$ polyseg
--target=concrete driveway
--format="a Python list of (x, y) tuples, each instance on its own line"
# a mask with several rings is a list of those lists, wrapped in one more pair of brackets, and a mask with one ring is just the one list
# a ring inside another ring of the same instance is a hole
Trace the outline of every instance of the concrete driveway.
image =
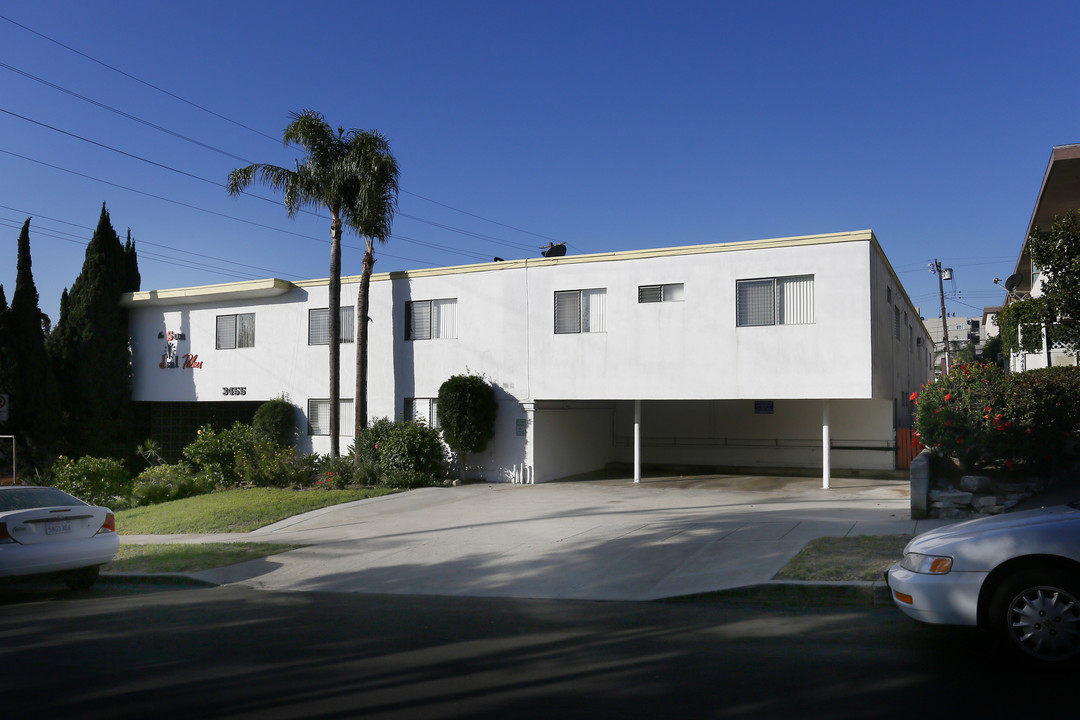
[(260, 541), (309, 544), (306, 548), (221, 569), (193, 574), (204, 580), (278, 590), (622, 600), (648, 600), (765, 583), (813, 537), (913, 533), (941, 525), (942, 521), (911, 521), (907, 481), (834, 479), (830, 490), (822, 490), (820, 479), (715, 475), (710, 478), (653, 478), (636, 485), (627, 479), (533, 485), (481, 484), (419, 490), (332, 507), (298, 516), (248, 534), (191, 537), (163, 536), (123, 536), (124, 543), (194, 541)]

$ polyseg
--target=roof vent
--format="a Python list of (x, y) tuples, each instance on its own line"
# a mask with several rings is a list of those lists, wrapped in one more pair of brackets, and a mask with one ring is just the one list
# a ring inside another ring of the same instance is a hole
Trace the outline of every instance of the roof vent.
[(548, 258), (565, 256), (566, 252), (566, 247), (565, 243), (549, 243), (548, 246), (540, 248), (542, 255)]

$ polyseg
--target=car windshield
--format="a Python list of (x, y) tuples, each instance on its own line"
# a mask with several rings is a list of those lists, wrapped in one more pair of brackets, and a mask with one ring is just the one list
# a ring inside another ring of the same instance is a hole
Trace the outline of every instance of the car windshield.
[(29, 509), (44, 507), (71, 506), (82, 506), (87, 504), (58, 489), (46, 487), (7, 487), (0, 489), (0, 512)]

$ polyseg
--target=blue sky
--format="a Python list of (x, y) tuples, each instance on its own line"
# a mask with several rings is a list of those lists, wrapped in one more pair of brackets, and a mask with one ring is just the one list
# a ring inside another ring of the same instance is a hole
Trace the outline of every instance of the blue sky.
[[(934, 257), (955, 270), (947, 310), (973, 316), (1004, 298), (992, 279), (1012, 272), (1052, 146), (1080, 142), (1077, 53), (1061, 31), (1080, 22), (1080, 4), (1073, 2), (761, 2), (757, 3), (509, 2), (58, 2), (0, 4), (0, 278), (9, 299), (14, 289), (17, 235), (30, 215), (34, 272), (43, 310), (56, 320), (61, 291), (75, 280), (103, 201), (121, 238), (129, 227), (139, 250), (144, 290), (277, 276), (288, 280), (327, 277), (329, 218), (306, 214), (291, 220), (268, 189), (252, 188), (257, 197), (228, 198), (222, 186), (229, 170), (254, 161), (291, 166), (300, 153), (279, 141), (290, 112), (314, 108), (334, 126), (379, 130), (387, 136), (400, 166), (402, 195), (390, 242), (377, 250), (376, 272), (533, 256), (553, 239), (575, 254), (873, 229), (907, 290), (926, 317), (938, 314), (937, 279), (926, 270)], [(342, 272), (360, 273), (361, 239), (346, 235)]]

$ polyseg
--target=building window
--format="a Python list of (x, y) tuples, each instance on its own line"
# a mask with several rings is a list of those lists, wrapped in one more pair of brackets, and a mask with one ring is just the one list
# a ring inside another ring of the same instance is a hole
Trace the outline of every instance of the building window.
[(681, 283), (676, 284), (656, 285), (639, 286), (638, 291), (638, 303), (679, 302), (683, 301), (684, 297), (683, 291), (685, 286)]
[(456, 307), (457, 299), (445, 299), (407, 302), (405, 308), (405, 340), (452, 339), (457, 337)]
[(437, 398), (404, 398), (404, 420), (425, 424), (430, 427), (438, 428), (437, 403)]
[(894, 335), (897, 340), (901, 340), (900, 325), (900, 311), (898, 307), (894, 306), (893, 309), (893, 327)]
[[(330, 421), (330, 401), (326, 399), (309, 399), (307, 411), (309, 435), (329, 435)], [(341, 399), (339, 403), (339, 431), (342, 436), (353, 436), (354, 420), (353, 401), (349, 399)]]
[(595, 333), (606, 332), (606, 288), (581, 290), (561, 291), (555, 292), (555, 334), (574, 333)]
[(255, 313), (250, 313), (217, 316), (216, 333), (216, 349), (230, 349), (254, 347), (255, 343)]
[[(330, 340), (329, 308), (309, 309), (309, 322), (308, 345), (328, 345)], [(340, 311), (340, 343), (352, 343), (354, 339), (354, 308), (350, 306), (341, 306)]]
[(809, 275), (737, 281), (737, 326), (757, 326), (803, 324), (812, 324), (814, 320), (814, 275)]

